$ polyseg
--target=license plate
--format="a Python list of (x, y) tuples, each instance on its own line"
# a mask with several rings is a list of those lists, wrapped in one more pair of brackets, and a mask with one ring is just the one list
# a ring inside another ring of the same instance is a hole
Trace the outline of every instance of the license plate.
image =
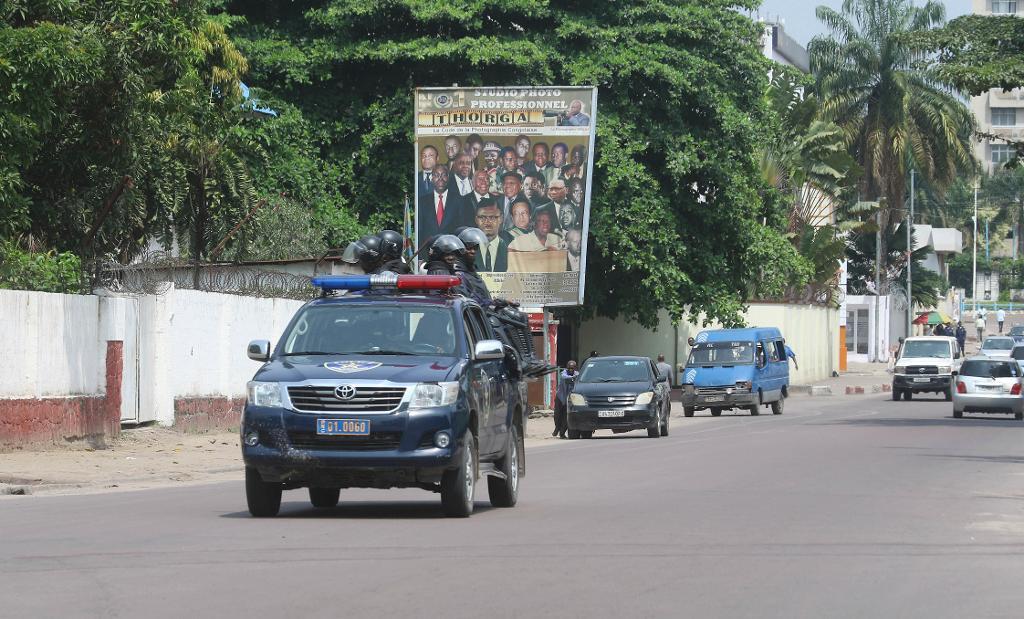
[(625, 416), (625, 412), (621, 410), (598, 410), (598, 418), (606, 418), (623, 417)]
[(932, 380), (928, 377), (915, 377), (912, 382), (919, 383), (926, 383), (931, 381)]
[(725, 396), (721, 395), (714, 395), (710, 396), (705, 396), (704, 399), (705, 402), (721, 402), (725, 400)]
[(370, 420), (335, 419), (317, 419), (317, 435), (369, 435), (370, 431)]

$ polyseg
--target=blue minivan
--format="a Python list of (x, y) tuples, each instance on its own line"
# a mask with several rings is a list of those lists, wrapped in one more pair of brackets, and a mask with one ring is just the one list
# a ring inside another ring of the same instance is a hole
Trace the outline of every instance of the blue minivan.
[(692, 417), (697, 409), (710, 409), (712, 416), (719, 416), (723, 410), (738, 408), (747, 410), (753, 415), (758, 415), (760, 406), (770, 406), (774, 414), (782, 414), (789, 387), (789, 372), (784, 340), (778, 328), (771, 327), (708, 330), (700, 332), (693, 341), (689, 358), (682, 376), (682, 399), (685, 417)]

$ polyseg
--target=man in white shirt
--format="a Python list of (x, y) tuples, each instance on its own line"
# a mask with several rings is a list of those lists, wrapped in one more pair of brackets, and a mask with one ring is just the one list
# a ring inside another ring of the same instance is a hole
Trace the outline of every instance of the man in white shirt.
[(455, 159), (453, 171), (453, 179), (460, 195), (465, 196), (473, 192), (472, 165), (472, 157), (466, 153), (461, 153)]
[(534, 215), (534, 229), (532, 233), (522, 235), (514, 239), (509, 246), (510, 251), (541, 251), (551, 249), (558, 249), (562, 241), (560, 236), (552, 232), (551, 213), (547, 210), (541, 210)]
[(1003, 327), (1006, 315), (1004, 310), (1001, 308), (996, 311), (996, 317), (998, 328), (999, 333), (1002, 334), (1003, 332)]

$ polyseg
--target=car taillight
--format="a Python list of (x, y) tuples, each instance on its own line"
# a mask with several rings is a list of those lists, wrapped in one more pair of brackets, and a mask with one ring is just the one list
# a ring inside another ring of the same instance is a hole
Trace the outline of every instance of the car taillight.
[(1013, 395), (1020, 395), (1021, 393), (1021, 384), (1019, 383), (1015, 383), (1012, 387), (1010, 393)]
[[(966, 393), (966, 386), (964, 382), (958, 380), (957, 385), (957, 393), (964, 394)], [(1018, 393), (1019, 391), (1019, 384), (1015, 386), (1018, 388)]]

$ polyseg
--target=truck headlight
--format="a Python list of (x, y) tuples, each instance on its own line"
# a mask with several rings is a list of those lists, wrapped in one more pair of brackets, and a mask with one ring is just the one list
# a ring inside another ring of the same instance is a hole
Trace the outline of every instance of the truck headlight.
[(275, 382), (265, 382), (251, 381), (247, 383), (247, 396), (249, 404), (256, 406), (277, 407), (282, 407), (281, 389), (279, 384)]
[(907, 366), (905, 365), (896, 365), (894, 368), (894, 373), (899, 374), (905, 374), (907, 371)]
[(569, 394), (569, 403), (574, 406), (586, 406), (586, 401), (583, 395), (574, 393)]
[(937, 370), (938, 374), (950, 374), (952, 371), (952, 367), (950, 366), (938, 366)]
[(411, 409), (419, 409), (446, 406), (456, 402), (459, 392), (459, 386), (458, 382), (441, 382), (439, 383), (423, 383), (417, 384), (414, 388), (412, 397), (409, 407)]
[(638, 395), (634, 403), (637, 406), (641, 406), (649, 404), (653, 400), (654, 394), (653, 390), (648, 392), (645, 392)]

